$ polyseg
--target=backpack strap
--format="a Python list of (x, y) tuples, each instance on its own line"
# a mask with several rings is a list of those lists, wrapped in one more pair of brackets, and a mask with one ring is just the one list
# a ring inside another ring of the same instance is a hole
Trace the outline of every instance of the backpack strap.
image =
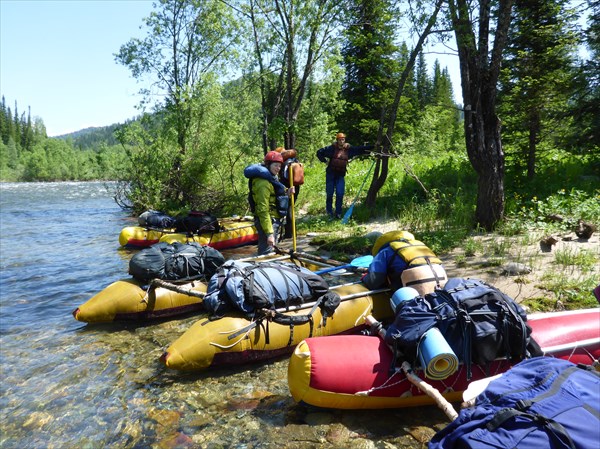
[[(496, 431), (503, 423), (512, 418), (517, 416), (528, 419), (536, 423), (540, 427), (544, 428), (547, 434), (558, 443), (570, 449), (578, 449), (565, 428), (557, 421), (534, 412), (528, 412), (522, 411), (516, 408), (505, 408), (496, 413), (491, 421), (485, 425), (488, 431)], [(526, 433), (531, 433), (539, 427), (534, 426)]]
[[(522, 399), (516, 402), (513, 408), (504, 408), (497, 412), (491, 420), (486, 424), (486, 428), (490, 431), (495, 431), (500, 427), (508, 420), (517, 416), (524, 418), (529, 419), (545, 429), (549, 436), (554, 438), (556, 442), (571, 449), (576, 449), (576, 446), (566, 429), (557, 421), (530, 409), (533, 405), (559, 393), (564, 382), (574, 373), (579, 370), (583, 370), (600, 378), (600, 372), (596, 371), (590, 366), (580, 364), (568, 367), (557, 375), (549, 389), (544, 393), (530, 399)], [(583, 406), (588, 412), (600, 420), (600, 416), (598, 412), (592, 408), (578, 400), (569, 401), (566, 397), (561, 397), (560, 401), (562, 406), (560, 413), (570, 409)], [(527, 433), (534, 431), (538, 427), (532, 427)]]

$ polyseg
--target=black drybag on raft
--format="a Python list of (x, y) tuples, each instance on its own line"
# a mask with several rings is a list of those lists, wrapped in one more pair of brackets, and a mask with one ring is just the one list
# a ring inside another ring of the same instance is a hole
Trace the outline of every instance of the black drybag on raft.
[[(270, 311), (269, 319), (280, 324), (301, 324), (312, 321), (311, 314), (319, 306), (324, 320), (333, 314), (341, 299), (336, 293), (330, 292), (327, 282), (320, 276), (305, 268), (291, 263), (257, 262), (244, 262), (231, 260), (224, 263), (212, 277), (209, 282), (204, 304), (212, 319), (217, 319), (230, 311), (241, 311), (249, 318), (260, 319), (266, 310)], [(315, 303), (307, 315), (290, 317), (274, 310), (313, 302)]]
[(189, 235), (219, 232), (221, 228), (217, 218), (213, 215), (207, 212), (201, 211), (190, 211), (186, 217), (178, 218), (175, 225), (175, 231), (178, 233), (185, 233)]
[(150, 228), (155, 229), (170, 229), (176, 226), (176, 218), (170, 216), (162, 212), (153, 210), (149, 210), (144, 212), (138, 216), (138, 224), (142, 227)]
[(193, 242), (188, 244), (177, 242), (170, 244), (161, 242), (142, 250), (131, 258), (129, 265), (129, 273), (136, 279), (144, 283), (156, 278), (164, 280), (192, 280), (197, 279), (208, 280), (225, 261), (223, 255), (216, 249)]
[(397, 307), (395, 320), (386, 332), (386, 342), (394, 348), (395, 356), (398, 352), (407, 358), (416, 361), (417, 347), (422, 336), (431, 328), (437, 327), (459, 360), (464, 363), (467, 369), (467, 380), (471, 377), (471, 363), (486, 367), (494, 359), (503, 357), (516, 362), (525, 358), (542, 355), (541, 347), (530, 337), (531, 329), (527, 322), (526, 313), (518, 303), (496, 288), (477, 279), (450, 278), (443, 289), (402, 302)]

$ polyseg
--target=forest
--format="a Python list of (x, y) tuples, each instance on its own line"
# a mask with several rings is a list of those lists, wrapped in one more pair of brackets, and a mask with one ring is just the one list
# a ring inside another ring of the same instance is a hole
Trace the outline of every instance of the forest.
[[(247, 180), (242, 175), (243, 168), (276, 147), (296, 148), (308, 175), (297, 205), (310, 215), (324, 214), (324, 167), (315, 157), (316, 150), (331, 143), (336, 132), (345, 131), (351, 144), (373, 143), (375, 150), (369, 158), (351, 163), (346, 194), (351, 201), (365, 177), (368, 181), (355, 219), (365, 219), (376, 214), (393, 217), (431, 210), (438, 223), (460, 220), (467, 227), (494, 228), (510, 214), (530, 209), (540, 200), (566, 191), (585, 201), (598, 199), (600, 178), (600, 1), (573, 2), (562, 0), (501, 0), (497, 2), (448, 0), (394, 2), (390, 0), (234, 0), (160, 0), (142, 25), (147, 36), (125, 42), (114, 56), (144, 86), (142, 114), (126, 123), (61, 138), (47, 138), (43, 121), (6, 104), (3, 95), (0, 114), (0, 178), (4, 181), (40, 181), (108, 179), (120, 181), (119, 204), (137, 213), (152, 208), (174, 214), (191, 209), (209, 210), (219, 214), (246, 213)], [(453, 87), (446, 68), (436, 62), (430, 68), (425, 59), (426, 43), (441, 43), (458, 55), (462, 85)], [(367, 172), (374, 160), (374, 172)]]

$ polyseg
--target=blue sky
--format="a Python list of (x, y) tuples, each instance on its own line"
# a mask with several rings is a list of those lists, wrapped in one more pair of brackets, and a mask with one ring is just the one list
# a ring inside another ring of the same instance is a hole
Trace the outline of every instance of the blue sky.
[[(139, 29), (143, 20), (153, 9), (151, 0), (0, 0), (0, 92), (13, 113), (16, 100), (20, 115), (30, 107), (32, 117), (41, 117), (50, 136), (61, 135), (89, 127), (107, 126), (135, 117), (139, 112), (136, 108), (142, 98), (137, 94), (142, 86), (132, 78), (128, 69), (116, 63), (113, 55), (131, 38), (144, 36), (145, 32)], [(432, 70), (434, 60), (438, 58), (442, 67), (448, 67), (452, 80), (456, 99), (460, 98), (460, 81), (456, 57), (437, 53), (427, 55), (429, 69)]]
[(141, 86), (131, 76), (127, 68), (114, 62), (114, 55), (130, 38), (144, 36), (139, 27), (152, 10), (152, 0), (0, 0), (0, 92), (13, 113), (15, 100), (20, 114), (30, 107), (32, 116), (40, 117), (44, 122), (49, 136), (55, 136), (94, 126), (105, 126), (124, 121), (139, 114), (135, 106), (139, 104), (141, 98), (137, 94)]

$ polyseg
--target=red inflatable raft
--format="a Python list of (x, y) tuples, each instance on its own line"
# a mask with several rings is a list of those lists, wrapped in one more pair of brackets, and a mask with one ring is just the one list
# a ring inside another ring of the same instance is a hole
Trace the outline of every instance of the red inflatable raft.
[[(292, 355), (288, 370), (288, 382), (291, 394), (297, 402), (320, 407), (342, 409), (364, 409), (397, 408), (434, 404), (433, 400), (408, 381), (402, 371), (398, 370), (390, 376), (389, 370), (392, 362), (392, 352), (380, 338), (375, 336), (348, 335), (306, 339), (299, 344)], [(538, 314), (528, 316), (528, 322), (533, 330), (532, 336), (540, 345), (546, 355), (567, 359), (574, 363), (597, 364), (600, 354), (600, 308), (575, 311)], [(416, 370), (417, 375), (439, 390), (448, 401), (461, 401), (462, 393), (469, 385), (466, 376), (466, 369), (461, 365), (456, 373), (441, 381), (432, 381), (425, 378), (422, 371)], [(501, 373), (509, 369), (511, 365), (507, 360), (499, 360), (492, 363), (488, 371), (476, 365), (472, 366), (472, 381)]]

